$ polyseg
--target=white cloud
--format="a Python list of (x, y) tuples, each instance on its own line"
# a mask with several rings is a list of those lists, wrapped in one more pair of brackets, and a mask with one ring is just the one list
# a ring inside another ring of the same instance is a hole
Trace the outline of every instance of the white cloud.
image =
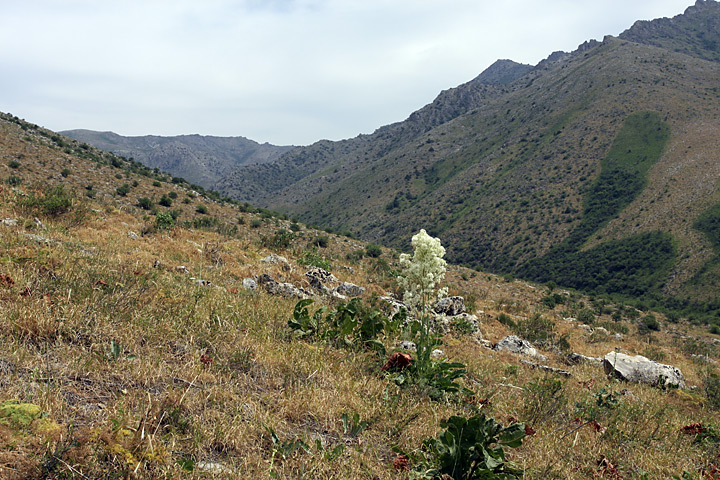
[(13, 2), (1, 0), (0, 43), (13, 48), (1, 49), (0, 109), (57, 130), (75, 128), (110, 130), (129, 135), (198, 133), (220, 135), (238, 135), (279, 144), (306, 144), (322, 138), (340, 139), (372, 131), (379, 126), (406, 118), (412, 111), (431, 101), (440, 91), (470, 80), (499, 57), (534, 64), (555, 50), (571, 50), (587, 39), (618, 34), (637, 20), (680, 14), (688, 4), (677, 0), (609, 0), (605, 2), (578, 0), (488, 2), (484, 0), (203, 0), (134, 0), (119, 2), (96, 0)]

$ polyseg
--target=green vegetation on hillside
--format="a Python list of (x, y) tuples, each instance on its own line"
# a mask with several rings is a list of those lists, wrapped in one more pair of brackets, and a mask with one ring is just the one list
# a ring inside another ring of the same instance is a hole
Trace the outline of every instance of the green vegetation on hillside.
[(601, 244), (588, 250), (581, 250), (585, 241), (630, 204), (646, 186), (648, 172), (661, 156), (670, 133), (669, 126), (662, 121), (657, 112), (639, 112), (628, 117), (605, 158), (601, 161), (601, 171), (584, 196), (582, 221), (568, 238), (544, 256), (530, 261), (516, 270), (518, 274), (535, 280), (544, 282), (552, 280), (562, 285), (598, 293), (609, 293), (641, 297), (660, 290), (677, 254), (670, 234), (662, 232), (645, 233)]
[(590, 236), (601, 228), (634, 200), (647, 184), (647, 175), (650, 169), (660, 159), (670, 134), (670, 127), (661, 120), (658, 112), (641, 112), (629, 116), (625, 121), (622, 128), (614, 140), (611, 149), (601, 163), (601, 173), (591, 185), (584, 198), (582, 221), (565, 242), (564, 248), (579, 248)]
[(711, 207), (700, 215), (694, 224), (694, 227), (704, 233), (711, 242), (716, 252), (720, 253), (720, 204), (716, 204)]

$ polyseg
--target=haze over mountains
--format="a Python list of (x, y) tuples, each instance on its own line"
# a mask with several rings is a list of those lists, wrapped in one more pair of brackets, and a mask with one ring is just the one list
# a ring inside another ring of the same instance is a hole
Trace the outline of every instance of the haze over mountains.
[(169, 172), (176, 176), (185, 178), (205, 188), (210, 188), (220, 179), (229, 174), (240, 165), (247, 164), (272, 162), (294, 147), (279, 147), (267, 143), (261, 144), (243, 137), (223, 137), (192, 135), (168, 137), (150, 135), (135, 137), (122, 136), (111, 132), (101, 132), (79, 129), (61, 132), (64, 135), (89, 144), (106, 151), (137, 160), (147, 166)]
[[(325, 141), (283, 152), (275, 161), (240, 165), (231, 172), (224, 170), (212, 188), (232, 198), (290, 214), (305, 222), (352, 233), (364, 239), (403, 248), (411, 234), (421, 227), (442, 238), (451, 261), (482, 269), (511, 273), (540, 281), (553, 281), (591, 291), (671, 299), (681, 305), (700, 300), (712, 302), (720, 271), (716, 248), (720, 243), (714, 224), (720, 223), (717, 152), (720, 146), (720, 62), (720, 7), (717, 2), (701, 0), (675, 18), (638, 22), (618, 37), (587, 42), (571, 53), (556, 52), (534, 67), (501, 59), (472, 81), (441, 93), (433, 102), (410, 115), (407, 120), (380, 128), (372, 134), (337, 142)], [(200, 184), (188, 168), (185, 178)]]

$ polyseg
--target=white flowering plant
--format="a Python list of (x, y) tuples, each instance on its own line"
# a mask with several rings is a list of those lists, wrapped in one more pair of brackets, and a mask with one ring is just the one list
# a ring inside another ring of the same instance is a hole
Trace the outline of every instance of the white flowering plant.
[(447, 295), (447, 288), (438, 288), (439, 283), (443, 280), (446, 271), (445, 250), (438, 238), (432, 238), (424, 229), (413, 236), (411, 241), (414, 251), (412, 257), (408, 254), (400, 254), (400, 263), (403, 269), (402, 274), (398, 279), (399, 285), (404, 289), (403, 300), (412, 316), (419, 320), (413, 326), (412, 330), (417, 337), (416, 345), (417, 359), (414, 368), (420, 377), (428, 376), (433, 369), (431, 354), (433, 348), (441, 343), (438, 337), (430, 333), (430, 309), (432, 304)]
[(400, 286), (404, 288), (403, 300), (410, 310), (420, 318), (426, 316), (430, 305), (447, 295), (447, 288), (435, 289), (443, 279), (446, 271), (446, 261), (442, 258), (445, 254), (445, 249), (438, 238), (433, 238), (422, 228), (419, 233), (413, 236), (411, 241), (414, 251), (412, 257), (408, 254), (401, 254), (399, 261), (403, 269), (402, 274), (398, 279)]

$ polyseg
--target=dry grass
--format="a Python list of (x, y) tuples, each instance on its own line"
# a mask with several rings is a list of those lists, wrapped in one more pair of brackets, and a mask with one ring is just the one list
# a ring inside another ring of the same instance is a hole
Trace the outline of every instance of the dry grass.
[[(668, 478), (686, 471), (696, 475), (717, 462), (718, 444), (696, 444), (680, 430), (689, 423), (718, 424), (716, 411), (710, 409), (701, 390), (669, 391), (607, 379), (599, 367), (563, 364), (563, 355), (547, 346), (548, 365), (571, 370), (572, 378), (555, 378), (522, 364), (517, 356), (487, 349), (468, 335), (448, 334), (443, 348), (450, 359), (467, 364), (466, 387), (474, 391), (474, 399), (460, 394), (438, 403), (414, 388), (400, 388), (383, 377), (379, 369), (385, 359), (368, 352), (334, 349), (323, 343), (294, 340), (286, 326), (296, 301), (243, 290), (241, 279), (262, 273), (306, 287), (299, 261), (312, 248), (307, 245), (321, 233), (303, 229), (288, 249), (277, 251), (290, 259), (293, 272), (259, 262), (270, 252), (259, 241), (290, 222), (266, 218), (258, 229), (249, 226), (258, 216), (207, 201), (211, 215), (226, 222), (247, 218), (234, 234), (224, 235), (210, 229), (176, 228), (133, 238), (127, 232), (140, 233), (152, 220), (129, 199), (112, 195), (115, 170), (72, 157), (73, 170), (92, 172), (94, 184), (109, 186), (95, 200), (83, 199), (81, 185), (70, 183), (73, 176), (53, 178), (77, 189), (71, 213), (41, 219), (44, 229), (34, 223), (36, 213), (20, 205), (54, 161), (66, 162), (68, 158), (40, 142), (25, 142), (7, 132), (16, 126), (0, 123), (5, 134), (2, 146), (5, 158), (25, 150), (21, 171), (25, 182), (17, 189), (0, 185), (0, 218), (18, 219), (17, 225), (0, 225), (0, 394), (0, 403), (13, 399), (39, 405), (51, 423), (37, 421), (21, 429), (0, 422), (0, 478), (266, 478), (406, 478), (393, 469), (393, 446), (405, 451), (417, 450), (425, 438), (438, 434), (440, 422), (453, 414), (468, 416), (481, 410), (506, 425), (512, 418), (527, 422), (537, 432), (519, 449), (508, 452), (511, 460), (525, 468), (525, 478), (644, 478)], [(541, 301), (547, 288), (453, 267), (446, 277), (452, 293), (465, 296), (481, 320), (484, 337), (494, 343), (513, 330), (496, 319), (502, 313), (519, 322), (538, 312), (555, 322), (555, 338), (565, 337), (572, 351), (596, 357), (614, 350), (653, 355), (682, 369), (691, 387), (701, 386), (703, 377), (718, 367), (699, 363), (688, 354), (704, 349), (717, 359), (717, 341), (685, 324), (669, 324), (661, 316), (662, 332), (639, 336), (632, 320), (619, 322), (631, 331), (622, 338), (591, 336), (564, 318), (592, 306), (591, 300), (567, 291), (567, 302), (550, 310)], [(346, 257), (365, 245), (346, 238), (329, 236), (329, 245), (313, 252), (329, 261), (337, 278), (368, 287), (367, 297), (395, 289), (393, 253), (385, 250), (380, 264), (375, 259)], [(354, 438), (343, 430), (342, 415), (357, 413), (369, 426)], [(283, 445), (302, 440), (312, 448), (283, 456)], [(149, 178), (137, 177), (139, 193), (147, 194), (153, 187)], [(613, 407), (598, 407), (597, 400), (612, 393)], [(212, 286), (197, 286), (191, 277), (210, 281)], [(598, 431), (585, 422), (592, 417), (604, 431)], [(207, 470), (209, 464), (226, 470), (217, 474)], [(269, 430), (275, 432), (281, 444), (274, 444)], [(613, 322), (607, 313), (596, 321)], [(183, 190), (165, 183), (161, 189)], [(191, 274), (177, 271), (183, 264)], [(390, 349), (395, 339), (385, 338)]]

